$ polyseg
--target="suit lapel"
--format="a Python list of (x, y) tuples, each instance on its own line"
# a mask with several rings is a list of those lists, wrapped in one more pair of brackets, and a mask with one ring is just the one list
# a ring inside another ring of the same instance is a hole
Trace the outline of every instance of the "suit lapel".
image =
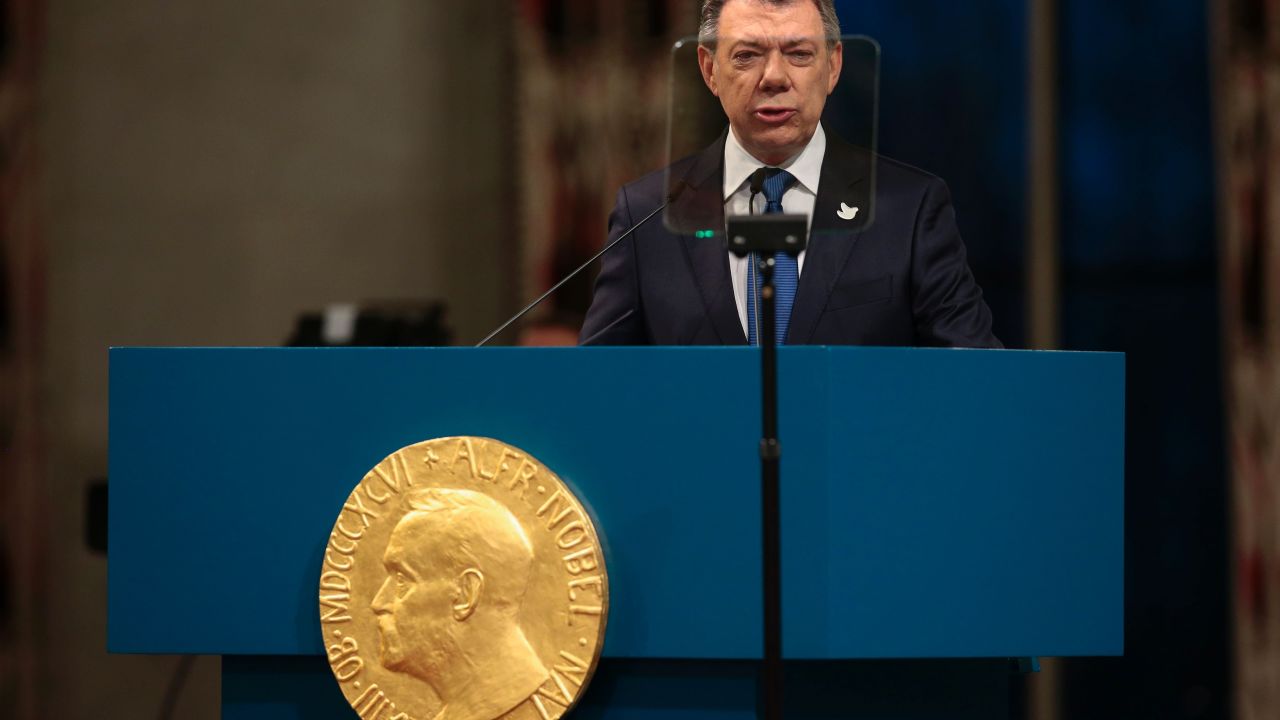
[[(671, 216), (681, 232), (682, 242), (706, 312), (721, 343), (727, 345), (742, 345), (748, 342), (743, 332), (733, 292), (727, 251), (724, 241), (723, 159), (725, 138), (723, 133), (718, 141), (699, 154), (684, 178), (687, 186), (673, 204)], [(712, 237), (696, 237), (694, 231), (700, 229), (713, 230)]]
[[(848, 261), (865, 219), (869, 219), (871, 185), (869, 152), (846, 144), (832, 133), (828, 133), (826, 150), (821, 173), (808, 246), (791, 316), (787, 344), (807, 344), (812, 336), (829, 296)], [(854, 220), (843, 220), (837, 214), (841, 209), (841, 202), (860, 209)]]

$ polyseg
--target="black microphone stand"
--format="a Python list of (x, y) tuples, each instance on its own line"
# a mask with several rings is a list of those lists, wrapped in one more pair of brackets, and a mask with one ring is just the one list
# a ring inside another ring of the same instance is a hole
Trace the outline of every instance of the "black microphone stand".
[(764, 663), (764, 715), (767, 720), (780, 720), (782, 714), (783, 674), (781, 644), (780, 472), (781, 447), (778, 438), (776, 317), (773, 279), (774, 257), (757, 256), (756, 266), (761, 282), (758, 307), (760, 316), (758, 332), (761, 350), (762, 390), (762, 437), (760, 443), (763, 564)]
[(750, 254), (761, 282), (756, 303), (758, 336), (761, 351), (762, 433), (759, 448), (761, 463), (762, 547), (764, 657), (762, 679), (762, 709), (765, 720), (780, 720), (783, 716), (783, 674), (782, 651), (780, 487), (781, 446), (778, 437), (777, 358), (774, 273), (776, 252), (785, 252), (794, 256), (804, 249), (807, 224), (805, 215), (768, 215), (727, 218), (729, 250), (740, 256)]

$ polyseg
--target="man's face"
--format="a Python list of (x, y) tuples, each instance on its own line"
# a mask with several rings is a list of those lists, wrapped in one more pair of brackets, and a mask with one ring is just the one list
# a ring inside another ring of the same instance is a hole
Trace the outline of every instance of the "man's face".
[(430, 552), (408, 552), (408, 548), (421, 547), (423, 542), (431, 543), (426, 536), (428, 519), (410, 517), (403, 520), (394, 530), (388, 543), (383, 562), (388, 575), (371, 604), (371, 608), (378, 616), (381, 662), (387, 669), (414, 674), (427, 680), (446, 651), (446, 640), (453, 622), (451, 608), (457, 597), (457, 586), (445, 573), (424, 565), (421, 558), (430, 557)]
[(740, 143), (756, 158), (770, 165), (781, 164), (802, 150), (815, 131), (827, 98), (837, 83), (842, 65), (842, 45), (828, 48), (819, 11), (811, 0), (797, 0), (789, 5), (775, 6), (752, 0), (728, 0), (722, 9), (715, 51), (699, 46), (699, 61), (705, 83), (719, 99)]

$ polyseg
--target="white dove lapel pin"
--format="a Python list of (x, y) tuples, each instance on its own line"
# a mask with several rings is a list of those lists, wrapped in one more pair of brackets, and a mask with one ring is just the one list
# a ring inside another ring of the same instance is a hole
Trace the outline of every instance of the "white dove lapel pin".
[(841, 201), (840, 208), (837, 212), (838, 217), (843, 220), (853, 220), (857, 215), (859, 208), (857, 207), (851, 207)]

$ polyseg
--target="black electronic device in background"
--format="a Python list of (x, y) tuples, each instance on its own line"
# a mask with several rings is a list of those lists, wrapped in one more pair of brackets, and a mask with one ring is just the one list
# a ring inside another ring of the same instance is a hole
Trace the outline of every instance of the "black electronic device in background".
[(442, 302), (409, 303), (390, 302), (384, 303), (350, 304), (333, 305), (321, 312), (308, 312), (297, 317), (293, 333), (285, 344), (290, 347), (434, 347), (451, 345), (454, 334), (447, 324), (447, 306)]

